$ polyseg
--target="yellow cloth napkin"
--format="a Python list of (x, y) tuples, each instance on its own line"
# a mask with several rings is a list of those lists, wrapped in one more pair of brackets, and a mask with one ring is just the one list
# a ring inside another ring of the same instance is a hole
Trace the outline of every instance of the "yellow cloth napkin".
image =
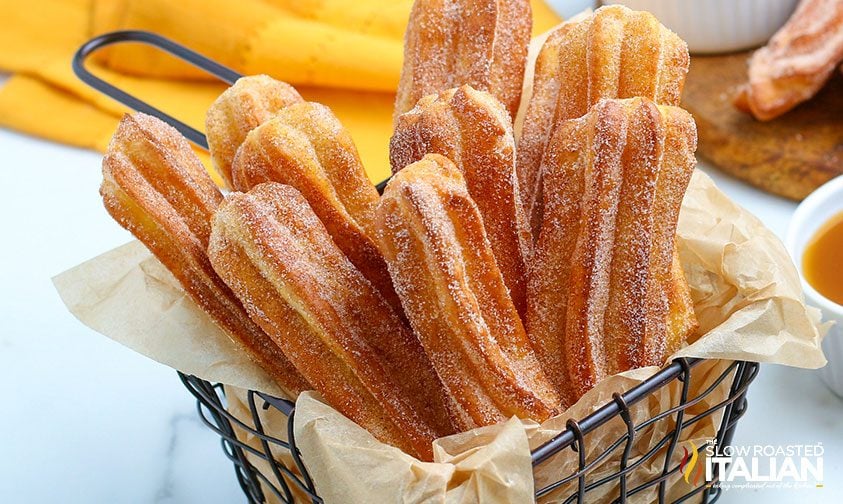
[[(0, 125), (26, 133), (77, 146), (104, 150), (125, 108), (81, 83), (72, 73), (69, 61), (80, 44), (95, 34), (122, 29), (142, 29), (162, 34), (245, 74), (265, 73), (295, 85), (306, 99), (329, 105), (353, 135), (370, 177), (377, 182), (389, 175), (388, 155), (392, 107), (403, 56), (403, 33), (413, 0), (185, 0), (36, 0), (25, 5), (13, 0), (0, 0), (0, 19), (4, 20), (0, 36), (0, 69), (14, 74), (0, 90)], [(134, 44), (109, 48), (88, 64), (94, 73), (202, 131), (206, 109), (225, 86), (198, 70), (155, 49)], [(540, 0), (533, 0), (534, 34), (543, 32), (559, 22), (558, 17)]]

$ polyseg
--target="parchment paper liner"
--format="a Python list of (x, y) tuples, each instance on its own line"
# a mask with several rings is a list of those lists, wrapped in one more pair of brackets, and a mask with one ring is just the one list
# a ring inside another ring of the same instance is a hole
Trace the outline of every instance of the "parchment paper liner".
[[(625, 391), (655, 373), (655, 367), (630, 371), (601, 382), (567, 412), (540, 425), (519, 419), (437, 440), (434, 463), (422, 463), (379, 441), (308, 392), (297, 399), (295, 431), (303, 458), (324, 502), (475, 502), (494, 503), (531, 502), (535, 487), (529, 451), (562, 430), (567, 418), (581, 418), (608, 401), (614, 391)], [(746, 360), (816, 369), (826, 364), (820, 346), (824, 327), (819, 326), (819, 312), (804, 305), (798, 275), (780, 241), (753, 216), (729, 200), (702, 172), (695, 172), (681, 211), (678, 234), (680, 253), (703, 334), (675, 356)], [(53, 281), (69, 310), (86, 325), (154, 360), (209, 381), (228, 384), (231, 408), (248, 416), (241, 389), (254, 389), (278, 396), (280, 392), (259, 368), (252, 364), (183, 292), (174, 278), (139, 242), (131, 242), (57, 276)], [(567, 449), (537, 468), (535, 485), (540, 487), (571, 473), (576, 467), (575, 454)], [(677, 403), (678, 383), (674, 383), (632, 409), (637, 420), (648, 418)], [(589, 455), (602, 450), (626, 431), (618, 418), (587, 437)], [(729, 361), (711, 361), (696, 367), (690, 398), (727, 367)], [(698, 445), (714, 435), (720, 418), (718, 414), (701, 422), (681, 440), (693, 439)], [(645, 452), (649, 440), (661, 438), (671, 425), (660, 421), (638, 437), (637, 445)], [(634, 472), (629, 486), (662, 472), (661, 464), (644, 464)], [(279, 438), (284, 436), (287, 421), (279, 414), (264, 427)], [(730, 382), (726, 379), (698, 411), (726, 398)], [(601, 472), (617, 470), (619, 451), (594, 470)], [(682, 482), (668, 485), (668, 491), (680, 495), (691, 489)], [(602, 494), (614, 490), (610, 487), (589, 495), (589, 501), (599, 502)], [(652, 494), (635, 498), (648, 501)], [(553, 495), (567, 495), (568, 488)]]

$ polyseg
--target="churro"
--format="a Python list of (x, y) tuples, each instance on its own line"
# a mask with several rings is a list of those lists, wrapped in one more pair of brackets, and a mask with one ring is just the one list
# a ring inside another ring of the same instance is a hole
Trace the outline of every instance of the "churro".
[(310, 387), (277, 345), (252, 321), (239, 301), (214, 271), (207, 257), (211, 217), (223, 200), (223, 196), (210, 178), (187, 142), (174, 128), (153, 117), (137, 113), (124, 116), (103, 160), (103, 181), (100, 190), (106, 209), (116, 221), (139, 239), (173, 274), (193, 300), (238, 344), (260, 365), (291, 398)]
[(461, 172), (445, 156), (430, 154), (396, 174), (387, 186), (377, 212), (380, 244), (408, 318), (454, 403), (452, 415), (458, 428), (464, 430), (505, 420), (513, 415), (542, 421), (559, 411), (560, 402), (551, 384), (545, 377), (524, 330), (522, 323), (505, 287), (483, 227), (480, 213), (469, 195)]

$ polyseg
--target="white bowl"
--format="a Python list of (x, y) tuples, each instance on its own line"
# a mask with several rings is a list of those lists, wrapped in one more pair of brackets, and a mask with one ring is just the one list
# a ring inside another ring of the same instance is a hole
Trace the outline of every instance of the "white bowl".
[[(808, 196), (797, 208), (789, 225), (786, 240), (786, 245), (795, 262), (801, 278), (807, 304), (820, 308), (824, 321), (834, 321), (833, 325), (824, 339), (822, 345), (828, 364), (819, 370), (820, 376), (829, 388), (839, 396), (843, 397), (843, 306), (832, 301), (821, 294), (806, 280), (802, 270), (802, 259), (806, 246), (821, 227), (833, 217), (843, 211), (843, 176), (838, 176), (825, 184)], [(841, 260), (843, 260), (843, 251), (841, 251)]]
[(553, 9), (553, 10), (565, 20), (567, 20), (588, 9), (594, 10), (599, 6), (600, 2), (597, 0), (548, 0), (547, 2)]
[(634, 10), (649, 11), (657, 17), (660, 22), (675, 32), (687, 42), (690, 52), (695, 53), (714, 53), (735, 51), (763, 45), (787, 20), (794, 10), (798, 0), (604, 0), (602, 4), (622, 4)]

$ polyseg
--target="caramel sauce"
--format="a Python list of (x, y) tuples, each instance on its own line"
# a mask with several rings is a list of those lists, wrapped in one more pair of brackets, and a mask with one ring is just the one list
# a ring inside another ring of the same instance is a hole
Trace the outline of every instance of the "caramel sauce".
[(806, 280), (821, 294), (835, 303), (843, 305), (843, 211), (830, 219), (818, 229), (806, 246), (802, 260), (802, 267)]

